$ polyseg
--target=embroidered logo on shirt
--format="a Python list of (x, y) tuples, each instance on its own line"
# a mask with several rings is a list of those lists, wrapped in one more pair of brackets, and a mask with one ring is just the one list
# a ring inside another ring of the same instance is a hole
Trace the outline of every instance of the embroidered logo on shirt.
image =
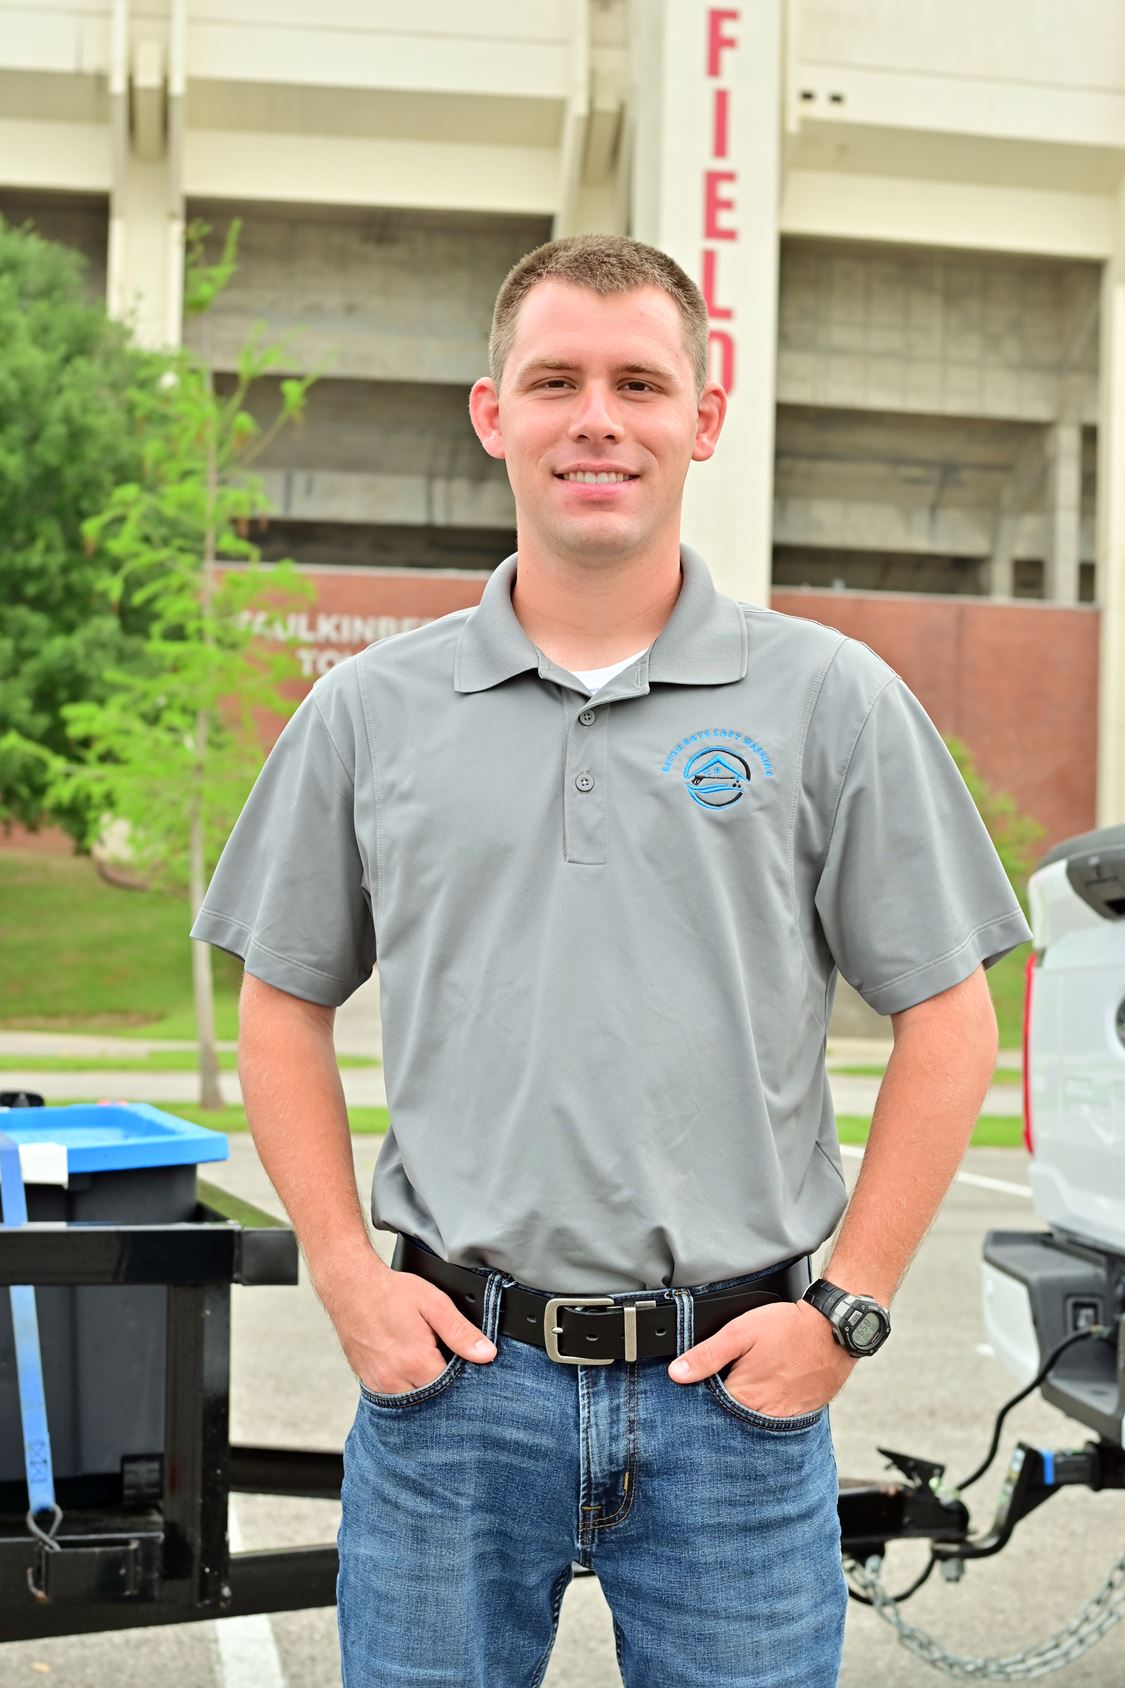
[(712, 728), (690, 734), (675, 745), (663, 763), (662, 772), (669, 773), (683, 751), (690, 752), (682, 766), (681, 773), (686, 790), (695, 803), (711, 810), (729, 808), (739, 802), (750, 787), (752, 772), (750, 760), (734, 744), (745, 748), (757, 759), (764, 777), (773, 778), (773, 766), (765, 750), (748, 735), (731, 728)]

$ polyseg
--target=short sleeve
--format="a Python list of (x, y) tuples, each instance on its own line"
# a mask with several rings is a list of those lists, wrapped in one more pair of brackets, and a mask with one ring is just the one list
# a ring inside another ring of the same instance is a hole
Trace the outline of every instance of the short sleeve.
[(922, 705), (898, 675), (893, 675), (877, 694), (860, 731), (846, 771), (815, 896), (816, 909), (830, 950), (840, 972), (876, 1012), (891, 1015), (963, 982), (981, 963), (987, 968), (1032, 935), (986, 827), (952, 757)]
[(288, 993), (325, 1006), (339, 1006), (370, 976), (375, 960), (375, 937), (367, 862), (356, 828), (354, 739), (339, 727), (331, 733), (314, 689), (290, 718), (270, 753), (225, 846), (190, 935), (240, 956), (250, 974)]

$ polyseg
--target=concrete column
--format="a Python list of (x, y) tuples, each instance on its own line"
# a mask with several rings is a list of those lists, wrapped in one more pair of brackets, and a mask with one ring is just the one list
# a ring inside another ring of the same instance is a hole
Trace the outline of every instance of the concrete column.
[(1013, 551), (1019, 519), (1006, 510), (1002, 510), (997, 521), (992, 553), (985, 563), (985, 594), (994, 598), (1009, 598), (1014, 596), (1014, 582)]
[(1115, 252), (1103, 269), (1100, 323), (1098, 456), (1097, 465), (1097, 551), (1096, 574), (1100, 612), (1097, 795), (1097, 818), (1099, 826), (1125, 822), (1125, 178), (1121, 179), (1115, 194)]
[(992, 597), (1011, 597), (1015, 594), (1013, 560), (1021, 518), (1038, 494), (1047, 468), (1046, 429), (1036, 428), (1029, 433), (1017, 454), (1002, 489), (997, 510), (991, 555), (986, 564), (986, 591)]
[(1044, 564), (1044, 599), (1074, 605), (1079, 599), (1079, 570), (1082, 458), (1080, 425), (1074, 421), (1060, 421), (1047, 428), (1045, 442), (1048, 501), (1048, 544)]
[(186, 0), (171, 0), (167, 44), (144, 20), (131, 18), (129, 0), (113, 0), (109, 102), (113, 135), (113, 182), (111, 191), (107, 276), (107, 310), (112, 317), (130, 323), (135, 341), (150, 347), (178, 345), (182, 336), (182, 307), (184, 216), (181, 175), (186, 14)]
[(631, 234), (669, 252), (700, 285), (710, 310), (712, 373), (731, 393), (727, 422), (715, 458), (690, 468), (684, 496), (683, 538), (702, 553), (721, 589), (744, 600), (768, 604), (771, 575), (781, 133), (783, 85), (782, 0), (756, 0), (721, 6), (702, 0), (634, 0), (630, 20), (634, 56), (633, 105), (635, 116)]
[(120, 188), (115, 185), (111, 206), (107, 310), (112, 317), (132, 323), (133, 339), (148, 347), (172, 346), (181, 342), (184, 215), (168, 209), (168, 184), (164, 169), (131, 161)]

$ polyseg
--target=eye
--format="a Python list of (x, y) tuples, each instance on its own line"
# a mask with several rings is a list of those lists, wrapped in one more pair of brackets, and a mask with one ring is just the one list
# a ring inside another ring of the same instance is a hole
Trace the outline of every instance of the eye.
[(555, 388), (564, 386), (568, 384), (567, 378), (559, 377), (545, 379), (541, 384), (544, 388)]
[(634, 378), (627, 381), (625, 385), (632, 389), (642, 389), (648, 391), (655, 390), (651, 384), (638, 378)]

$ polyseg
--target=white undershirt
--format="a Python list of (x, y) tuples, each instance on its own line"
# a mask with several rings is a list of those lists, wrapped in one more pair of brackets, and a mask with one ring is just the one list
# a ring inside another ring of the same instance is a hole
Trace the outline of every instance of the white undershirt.
[(597, 691), (614, 676), (642, 656), (649, 647), (643, 649), (626, 658), (599, 668), (582, 670), (572, 669), (574, 676), (582, 682), (592, 694)]

